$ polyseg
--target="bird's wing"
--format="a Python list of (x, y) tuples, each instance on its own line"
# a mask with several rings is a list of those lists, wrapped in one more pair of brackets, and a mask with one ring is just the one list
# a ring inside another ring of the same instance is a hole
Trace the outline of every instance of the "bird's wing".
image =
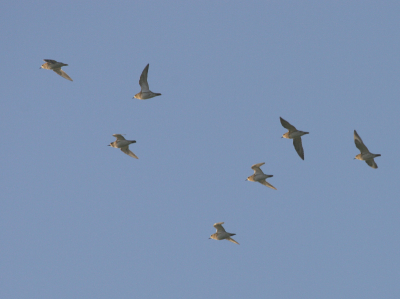
[[(362, 140), (358, 134), (357, 133), (355, 129), (354, 131), (354, 140), (356, 147), (360, 150), (361, 154), (368, 153), (369, 153), (369, 151), (367, 147), (364, 144)], [(372, 167), (371, 164), (370, 166)]]
[(61, 68), (56, 68), (52, 70), (57, 73), (59, 75), (68, 80), (73, 81)]
[(220, 223), (216, 223), (213, 225), (216, 229), (217, 233), (226, 232), (224, 228), (223, 229), (222, 224), (224, 224), (224, 222), (218, 222)]
[(303, 150), (301, 137), (297, 137), (293, 139), (293, 144), (299, 156), (304, 160), (304, 150)]
[(379, 168), (378, 167), (374, 160), (375, 159), (369, 159), (364, 161), (371, 167), (375, 169)]
[(241, 245), (239, 243), (232, 238), (228, 237), (230, 238), (225, 238), (228, 240), (238, 245)]
[(149, 63), (144, 69), (140, 77), (139, 84), (141, 87), (141, 91), (144, 92), (148, 92), (149, 90), (149, 86), (147, 80), (148, 75)]
[(122, 147), (121, 150), (121, 151), (130, 156), (134, 158), (138, 159), (138, 158), (133, 152), (129, 150), (129, 146), (124, 146), (126, 147)]
[(289, 132), (294, 132), (298, 130), (292, 125), (281, 117), (280, 116), (280, 121), (283, 127), (289, 130)]
[(266, 163), (265, 162), (261, 163), (255, 164), (251, 166), (251, 169), (253, 169), (255, 174), (264, 174), (262, 170), (259, 168)]
[(56, 64), (57, 62), (57, 61), (49, 59), (44, 59), (42, 60), (51, 64)]
[(276, 188), (265, 180), (261, 180), (263, 181), (259, 181), (260, 183), (266, 186), (275, 190), (278, 190)]
[(113, 134), (113, 136), (117, 138), (117, 140), (127, 140), (120, 134)]

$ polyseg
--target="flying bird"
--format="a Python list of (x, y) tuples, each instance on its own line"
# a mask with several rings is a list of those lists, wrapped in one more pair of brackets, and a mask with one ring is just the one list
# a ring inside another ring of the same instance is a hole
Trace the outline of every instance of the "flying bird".
[(149, 85), (147, 81), (149, 66), (149, 64), (147, 64), (147, 65), (144, 69), (140, 77), (139, 84), (141, 88), (141, 91), (134, 96), (134, 98), (142, 100), (144, 100), (155, 97), (155, 96), (159, 96), (162, 94), (160, 93), (154, 93), (149, 89)]
[(210, 239), (221, 240), (225, 239), (230, 241), (234, 243), (239, 245), (239, 243), (230, 237), (235, 235), (237, 234), (234, 234), (226, 232), (222, 225), (225, 222), (218, 222), (220, 223), (216, 223), (213, 225), (216, 229), (216, 233), (212, 234), (210, 237)]
[(283, 127), (289, 130), (288, 131), (287, 133), (283, 134), (282, 138), (293, 139), (293, 144), (299, 156), (304, 160), (304, 152), (302, 144), (301, 136), (306, 135), (304, 134), (309, 134), (309, 132), (298, 131), (295, 127), (281, 117), (280, 116), (280, 121)]
[(364, 161), (371, 167), (375, 169), (379, 168), (378, 167), (374, 160), (375, 157), (378, 157), (382, 155), (380, 154), (374, 154), (370, 153), (368, 149), (364, 144), (362, 140), (355, 130), (354, 131), (354, 140), (356, 147), (360, 150), (361, 154), (356, 155), (354, 159), (356, 159)]
[(276, 188), (266, 181), (267, 178), (272, 177), (274, 176), (272, 175), (268, 175), (264, 174), (260, 167), (266, 163), (264, 162), (262, 163), (255, 164), (251, 167), (254, 171), (254, 174), (248, 177), (246, 180), (256, 182), (258, 182), (266, 186), (275, 190), (277, 190)]
[(134, 140), (127, 140), (120, 134), (113, 134), (114, 137), (116, 137), (116, 141), (112, 142), (107, 146), (110, 146), (116, 148), (120, 148), (122, 152), (134, 158), (138, 159), (138, 158), (133, 152), (129, 150), (129, 144), (136, 143), (136, 141)]
[(59, 75), (68, 80), (73, 81), (61, 68), (61, 67), (66, 66), (68, 66), (68, 64), (65, 64), (61, 62), (56, 62), (58, 61), (48, 59), (44, 59), (45, 63), (39, 68), (41, 68), (49, 70), (52, 70)]

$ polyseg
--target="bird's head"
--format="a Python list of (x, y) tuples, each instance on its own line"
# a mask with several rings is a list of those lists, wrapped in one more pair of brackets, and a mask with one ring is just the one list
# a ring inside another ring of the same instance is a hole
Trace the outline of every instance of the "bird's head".
[(283, 134), (281, 138), (289, 138), (289, 132), (285, 132), (287, 133)]

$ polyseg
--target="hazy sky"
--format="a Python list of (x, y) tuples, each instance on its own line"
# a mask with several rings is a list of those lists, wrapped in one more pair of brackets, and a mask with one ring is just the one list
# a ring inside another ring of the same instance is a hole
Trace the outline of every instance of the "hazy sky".
[[(0, 125), (2, 134), (0, 224), (0, 298), (10, 299), (209, 298), (361, 298), (400, 298), (400, 217), (398, 140), (400, 79), (400, 3), (396, 1), (107, 1), (2, 1), (0, 5), (1, 51)], [(280, 125), (279, 116), (309, 134), (303, 137), (305, 160), (299, 158), (290, 140), (280, 138), (287, 131)], [(359, 152), (352, 139), (355, 128), (370, 151), (383, 155), (375, 160), (379, 167), (375, 170), (354, 158)], [(153, 92), (161, 92), (162, 96), (143, 101), (131, 98), (140, 91), (138, 79), (147, 62), (150, 66), (148, 81)], [(108, 146), (116, 132), (138, 142), (129, 147), (140, 159), (134, 159)], [(273, 177), (268, 180), (278, 191), (244, 180), (252, 174), (251, 165), (266, 161), (262, 169)], [(64, 70), (74, 81), (70, 82), (51, 71), (40, 69), (43, 59), (53, 59), (69, 64)], [(208, 239), (215, 231), (213, 224), (221, 221), (241, 245)]]

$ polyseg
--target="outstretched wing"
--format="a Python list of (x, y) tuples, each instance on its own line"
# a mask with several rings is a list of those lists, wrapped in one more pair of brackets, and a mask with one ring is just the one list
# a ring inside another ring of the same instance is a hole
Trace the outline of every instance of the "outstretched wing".
[(68, 80), (73, 81), (61, 68), (56, 68), (52, 70), (57, 73), (59, 75)]
[(295, 149), (300, 157), (304, 160), (304, 150), (303, 150), (301, 137), (297, 137), (293, 139), (293, 144), (295, 148)]
[(141, 87), (141, 91), (144, 92), (148, 92), (149, 90), (149, 86), (147, 81), (149, 66), (149, 64), (147, 64), (147, 65), (142, 72), (141, 76), (140, 77), (139, 84)]
[(276, 188), (265, 180), (261, 181), (259, 181), (260, 183), (266, 186), (275, 190), (278, 190)]
[[(357, 133), (355, 129), (354, 132), (354, 140), (356, 147), (360, 150), (361, 154), (368, 153), (369, 153), (369, 151), (367, 147), (364, 144), (361, 138)], [(369, 165), (372, 167), (370, 164)]]
[(122, 147), (121, 150), (121, 151), (130, 156), (134, 158), (138, 159), (138, 158), (133, 152), (129, 150), (129, 146), (124, 146), (126, 147)]
[(42, 60), (51, 64), (55, 64), (58, 63), (57, 61), (49, 59), (44, 59)]
[(230, 238), (225, 238), (228, 240), (238, 245), (240, 245), (238, 242), (233, 239), (229, 237)]
[(264, 174), (262, 170), (259, 168), (266, 163), (265, 162), (261, 163), (260, 163), (252, 165), (251, 168), (252, 169), (254, 170), (254, 174), (258, 175), (259, 174)]
[(280, 116), (280, 121), (283, 127), (289, 130), (289, 132), (294, 132), (298, 130), (292, 125), (281, 117)]
[(371, 167), (375, 169), (379, 168), (378, 167), (374, 160), (375, 159), (369, 159), (364, 161)]
[(117, 140), (127, 140), (120, 134), (113, 134), (113, 136), (117, 138)]
[(216, 229), (217, 233), (226, 232), (224, 228), (223, 229), (222, 224), (224, 224), (224, 222), (218, 222), (220, 223), (216, 223), (213, 225)]

